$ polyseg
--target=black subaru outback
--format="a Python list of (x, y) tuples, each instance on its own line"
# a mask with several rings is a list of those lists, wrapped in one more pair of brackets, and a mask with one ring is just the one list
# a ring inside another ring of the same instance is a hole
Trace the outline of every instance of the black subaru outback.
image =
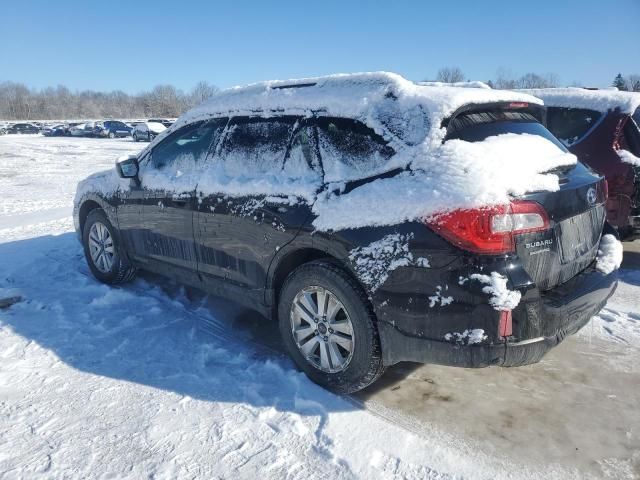
[[(606, 184), (603, 179), (579, 163), (555, 167), (548, 173), (558, 179), (555, 191), (529, 191), (502, 204), (474, 207), (453, 205), (438, 214), (394, 219), (393, 213), (406, 207), (379, 196), (372, 197), (366, 211), (352, 213), (349, 200), (367, 189), (416, 175), (417, 170), (406, 153), (428, 143), (436, 148), (451, 142), (481, 142), (500, 135), (539, 137), (567, 151), (543, 126), (544, 110), (534, 98), (521, 94), (463, 88), (418, 86), (395, 75), (381, 73), (328, 77), (299, 81), (265, 83), (221, 93), (182, 117), (137, 156), (118, 160), (115, 170), (93, 175), (79, 184), (73, 217), (91, 270), (98, 280), (112, 284), (131, 280), (138, 268), (156, 272), (236, 301), (278, 320), (284, 344), (296, 365), (314, 381), (337, 392), (354, 392), (374, 382), (388, 366), (403, 360), (465, 367), (516, 366), (537, 362), (552, 347), (584, 326), (604, 305), (617, 286), (617, 270), (598, 268), (600, 239), (615, 232), (605, 221)], [(387, 192), (413, 199), (411, 189), (398, 182)], [(424, 178), (437, 178), (438, 171), (422, 172)], [(433, 213), (426, 198), (424, 211)]]

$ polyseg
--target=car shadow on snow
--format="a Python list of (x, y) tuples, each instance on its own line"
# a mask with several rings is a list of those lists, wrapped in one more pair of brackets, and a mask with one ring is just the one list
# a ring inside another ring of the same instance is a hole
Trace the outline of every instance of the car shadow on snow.
[[(141, 274), (135, 282), (115, 288), (99, 283), (89, 273), (81, 248), (73, 232), (57, 236), (45, 236), (0, 244), (0, 287), (18, 288), (25, 300), (0, 312), (0, 327), (8, 327), (21, 336), (52, 352), (62, 361), (80, 371), (149, 386), (200, 400), (237, 403), (241, 402), (309, 415), (317, 415), (327, 411), (342, 411), (362, 408), (361, 403), (334, 395), (315, 385), (296, 369), (283, 351), (276, 323), (226, 300), (209, 296), (195, 289), (187, 289), (168, 280), (149, 274)], [(389, 378), (396, 380), (401, 371)]]

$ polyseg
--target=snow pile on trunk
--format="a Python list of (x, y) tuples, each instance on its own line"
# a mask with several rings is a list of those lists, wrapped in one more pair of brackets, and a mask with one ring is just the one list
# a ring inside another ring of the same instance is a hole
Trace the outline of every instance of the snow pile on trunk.
[(596, 269), (604, 274), (608, 274), (619, 268), (623, 259), (623, 247), (621, 242), (612, 234), (606, 234), (601, 239), (596, 261)]
[(479, 274), (472, 274), (469, 278), (488, 285), (482, 288), (483, 292), (491, 295), (489, 302), (495, 310), (503, 311), (512, 310), (516, 308), (520, 301), (522, 294), (518, 291), (512, 291), (507, 288), (507, 278), (496, 272), (491, 272), (490, 276)]
[(532, 89), (524, 89), (519, 91), (530, 94), (543, 100), (546, 107), (554, 107), (571, 108), (592, 110), (604, 113), (619, 108), (622, 113), (632, 114), (636, 109), (640, 107), (640, 93), (619, 91), (615, 90), (589, 90), (581, 88), (572, 88), (554, 88)]
[[(450, 140), (430, 150), (425, 150), (415, 156), (411, 165), (411, 170), (390, 178), (376, 180), (365, 184), (344, 195), (332, 194), (320, 197), (312, 209), (317, 216), (312, 225), (319, 230), (336, 230), (376, 225), (392, 225), (407, 221), (420, 220), (433, 215), (456, 209), (471, 208), (508, 203), (511, 197), (538, 190), (558, 191), (559, 187), (558, 176), (552, 173), (544, 173), (560, 166), (575, 164), (577, 157), (562, 150), (548, 140), (535, 135), (510, 133), (488, 138), (481, 142), (468, 142), (461, 140)], [(372, 204), (378, 204), (381, 208), (371, 209)]]
[(630, 164), (636, 166), (640, 166), (640, 158), (628, 151), (623, 149), (619, 149), (621, 150), (618, 150), (618, 154), (622, 162)]

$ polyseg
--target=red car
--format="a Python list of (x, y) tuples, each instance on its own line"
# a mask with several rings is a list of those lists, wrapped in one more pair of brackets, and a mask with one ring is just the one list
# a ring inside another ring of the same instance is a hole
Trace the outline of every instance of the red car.
[(640, 232), (640, 157), (640, 93), (578, 88), (550, 88), (525, 90), (542, 99), (548, 108), (547, 117), (547, 127), (573, 153), (583, 162), (608, 179), (609, 197), (606, 205), (608, 222), (618, 228), (622, 237), (637, 236)]

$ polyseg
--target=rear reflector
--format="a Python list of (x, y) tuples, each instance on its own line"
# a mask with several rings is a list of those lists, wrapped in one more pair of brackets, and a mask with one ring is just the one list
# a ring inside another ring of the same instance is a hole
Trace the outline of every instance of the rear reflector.
[(526, 108), (530, 105), (528, 103), (522, 102), (513, 102), (509, 104), (510, 109), (511, 108)]
[(541, 205), (532, 201), (514, 201), (510, 204), (474, 209), (456, 210), (452, 212), (433, 216), (425, 222), (440, 235), (458, 247), (481, 254), (503, 254), (515, 251), (515, 235), (545, 230), (549, 228), (549, 221), (547, 213)]
[(498, 337), (508, 337), (513, 335), (512, 327), (512, 310), (500, 311), (498, 331)]

